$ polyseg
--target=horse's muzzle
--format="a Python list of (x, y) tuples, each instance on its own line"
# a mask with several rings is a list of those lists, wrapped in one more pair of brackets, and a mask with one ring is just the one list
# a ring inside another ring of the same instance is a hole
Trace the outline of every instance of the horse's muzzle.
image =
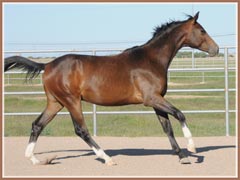
[(210, 54), (208, 55), (212, 57), (215, 56), (219, 53), (219, 47), (217, 45), (209, 49), (208, 53)]

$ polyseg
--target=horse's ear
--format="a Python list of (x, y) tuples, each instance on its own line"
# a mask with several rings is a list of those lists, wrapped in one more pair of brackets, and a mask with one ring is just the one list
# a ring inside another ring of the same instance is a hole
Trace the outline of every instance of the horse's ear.
[(193, 18), (194, 22), (196, 23), (198, 19), (199, 15), (199, 11), (198, 11)]

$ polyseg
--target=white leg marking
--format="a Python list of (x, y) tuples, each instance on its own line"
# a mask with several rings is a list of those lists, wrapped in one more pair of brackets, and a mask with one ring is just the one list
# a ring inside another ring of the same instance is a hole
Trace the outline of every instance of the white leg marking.
[(36, 163), (37, 164), (41, 163), (40, 162), (34, 155), (33, 153), (36, 143), (34, 142), (30, 142), (32, 143), (29, 143), (26, 149), (25, 153), (25, 157), (29, 158), (35, 166)]
[(32, 160), (33, 165), (39, 164), (40, 162), (33, 154), (30, 158), (31, 162)]
[(189, 138), (193, 137), (192, 136), (192, 135), (189, 129), (185, 123), (183, 123), (182, 126), (182, 130), (184, 134), (184, 137)]
[(33, 154), (34, 149), (36, 144), (35, 142), (30, 142), (32, 143), (29, 143), (26, 149), (25, 153), (25, 157), (30, 158)]
[(196, 151), (196, 150), (192, 137), (192, 135), (189, 129), (185, 123), (183, 123), (182, 126), (182, 132), (183, 130), (184, 137), (188, 139), (188, 150), (195, 153)]
[(97, 149), (94, 147), (92, 147), (93, 150), (98, 157), (105, 160), (105, 163), (108, 165), (115, 165), (115, 164), (109, 156), (101, 149)]

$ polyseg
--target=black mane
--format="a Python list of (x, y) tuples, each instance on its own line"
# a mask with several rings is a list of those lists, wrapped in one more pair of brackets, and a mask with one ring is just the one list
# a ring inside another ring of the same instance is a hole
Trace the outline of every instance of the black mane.
[(193, 18), (191, 15), (185, 15), (189, 18), (187, 20), (181, 21), (177, 21), (171, 20), (171, 21), (161, 25), (162, 26), (158, 26), (154, 28), (153, 36), (152, 38), (156, 37), (157, 36), (165, 34), (169, 32), (176, 27), (181, 24), (184, 23), (189, 20)]
[(165, 34), (167, 32), (169, 32), (173, 29), (180, 24), (182, 24), (183, 21), (170, 21), (172, 22), (168, 22), (164, 24), (163, 24), (160, 26), (155, 27), (154, 30), (153, 34), (153, 38), (157, 36)]
[[(153, 36), (146, 44), (148, 43), (157, 37), (163, 36), (168, 34), (170, 32), (175, 28), (183, 23), (184, 23), (189, 20), (193, 18), (191, 15), (187, 15), (187, 14), (185, 15), (189, 18), (187, 20), (181, 21), (177, 21), (171, 20), (171, 21), (161, 25), (162, 26), (158, 26), (154, 28)], [(137, 49), (143, 46), (136, 46), (129, 48), (123, 51), (126, 52), (124, 51), (129, 51)]]

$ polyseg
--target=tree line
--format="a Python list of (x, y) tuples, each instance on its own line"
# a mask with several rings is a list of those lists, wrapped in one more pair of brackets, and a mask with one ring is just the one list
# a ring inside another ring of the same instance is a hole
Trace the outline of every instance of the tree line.
[[(180, 51), (182, 52), (178, 52), (176, 55), (176, 58), (192, 58), (192, 52), (190, 51)], [(195, 58), (205, 58), (209, 56), (207, 53), (203, 52), (195, 52), (194, 55)], [(222, 57), (225, 55), (222, 53), (220, 53), (216, 56), (218, 57)]]

